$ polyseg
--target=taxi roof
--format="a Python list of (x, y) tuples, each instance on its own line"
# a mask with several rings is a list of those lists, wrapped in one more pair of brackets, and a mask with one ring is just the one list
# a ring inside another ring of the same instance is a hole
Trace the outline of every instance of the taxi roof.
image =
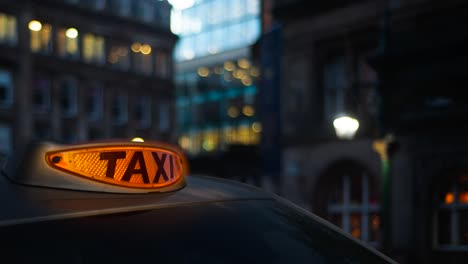
[(1, 174), (0, 181), (0, 226), (4, 226), (53, 220), (132, 211), (146, 210), (190, 204), (196, 204), (240, 200), (273, 199), (270, 194), (255, 187), (244, 184), (206, 176), (186, 176), (187, 185), (180, 190), (164, 193), (122, 194), (69, 190), (25, 185), (12, 182), (7, 176)]

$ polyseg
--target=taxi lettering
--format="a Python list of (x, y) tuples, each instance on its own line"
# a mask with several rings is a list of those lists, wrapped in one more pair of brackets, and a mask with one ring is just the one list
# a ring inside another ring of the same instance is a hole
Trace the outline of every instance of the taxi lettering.
[[(135, 151), (129, 163), (121, 180), (129, 182), (133, 175), (141, 175), (144, 183), (150, 183), (146, 165), (144, 157), (142, 151)], [(114, 152), (106, 152), (100, 153), (100, 160), (106, 160), (107, 164), (106, 177), (114, 179), (115, 174), (115, 169), (117, 164), (117, 160), (124, 159), (126, 158), (126, 151), (116, 151)], [(169, 177), (167, 173), (164, 168), (166, 161), (168, 155), (164, 152), (160, 157), (157, 152), (151, 152), (154, 161), (157, 167), (152, 183), (158, 183), (161, 176), (165, 181), (169, 181)], [(174, 178), (173, 169), (173, 159), (172, 155), (169, 155), (170, 179)]]

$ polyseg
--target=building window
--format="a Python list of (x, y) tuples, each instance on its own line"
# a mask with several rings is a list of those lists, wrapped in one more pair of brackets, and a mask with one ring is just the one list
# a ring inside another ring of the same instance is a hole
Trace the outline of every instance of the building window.
[(145, 0), (141, 0), (139, 1), (135, 1), (134, 3), (135, 13), (135, 17), (145, 22), (152, 22), (155, 18), (155, 11), (154, 13), (155, 7), (155, 3), (152, 1)]
[(112, 110), (113, 123), (116, 125), (122, 125), (126, 123), (128, 119), (128, 98), (125, 94), (121, 93), (119, 94), (113, 99)]
[(86, 112), (88, 119), (93, 120), (97, 120), (101, 118), (102, 116), (103, 93), (103, 91), (102, 86), (98, 85), (93, 85), (86, 90), (85, 101)]
[(0, 160), (2, 156), (3, 157), (4, 157), (10, 153), (12, 149), (12, 145), (11, 128), (9, 125), (5, 124), (0, 124)]
[(88, 131), (88, 140), (92, 141), (93, 140), (98, 140), (103, 138), (103, 134), (100, 129), (96, 128), (89, 128)]
[(154, 15), (156, 20), (158, 24), (165, 28), (169, 28), (170, 27), (171, 15), (171, 8), (170, 4), (166, 1), (158, 1), (154, 3), (155, 5)]
[(30, 32), (30, 48), (32, 52), (36, 52), (49, 53), (52, 51), (52, 43), (51, 39), (52, 33), (52, 26), (49, 24), (44, 24), (39, 21), (35, 20), (31, 20), (28, 25)]
[(103, 10), (105, 8), (106, 0), (81, 0), (82, 4), (87, 7), (98, 11)]
[(79, 34), (76, 28), (59, 28), (57, 31), (57, 51), (59, 56), (64, 57), (73, 58), (77, 58), (79, 55)]
[(50, 97), (51, 87), (51, 81), (47, 79), (36, 79), (34, 82), (32, 95), (34, 111), (42, 113), (47, 112), (50, 110), (51, 99)]
[(115, 45), (111, 47), (110, 48), (108, 55), (108, 62), (111, 66), (121, 70), (128, 70), (130, 63), (129, 49), (127, 46), (123, 45)]
[(76, 125), (72, 124), (67, 124), (69, 125), (63, 125), (61, 128), (62, 141), (67, 144), (69, 144), (77, 142), (77, 129)]
[(86, 62), (91, 63), (103, 64), (105, 60), (105, 42), (103, 37), (102, 36), (98, 36), (90, 33), (87, 33), (83, 35), (82, 53), (83, 60)]
[(148, 128), (151, 124), (151, 101), (149, 97), (145, 97), (141, 96), (140, 98), (139, 96), (135, 104), (135, 110), (134, 112), (135, 116), (135, 120), (137, 121), (139, 128)]
[(51, 138), (51, 132), (50, 125), (46, 123), (42, 123), (36, 122), (35, 125), (34, 129), (35, 133), (34, 137), (39, 140), (50, 140)]
[(328, 200), (327, 211), (327, 219), (336, 225), (340, 227), (346, 232), (350, 233), (354, 237), (369, 242), (375, 246), (380, 242), (380, 226), (379, 205), (376, 200), (376, 194), (374, 189), (369, 182), (369, 177), (363, 173), (360, 175), (352, 174), (345, 174), (338, 178), (333, 186)]
[(131, 12), (131, 1), (129, 0), (108, 0), (108, 7), (113, 14), (114, 12), (114, 14), (126, 17), (130, 16)]
[(170, 75), (170, 60), (166, 53), (159, 51), (160, 52), (156, 52), (156, 65), (155, 69), (156, 73), (157, 76), (163, 78), (168, 78)]
[(191, 155), (195, 155), (201, 152), (202, 144), (202, 139), (203, 133), (202, 133), (198, 131), (192, 131), (187, 134), (182, 135), (179, 139), (179, 145), (186, 151)]
[(0, 68), (0, 107), (10, 107), (12, 103), (13, 99), (13, 88), (14, 90), (13, 81), (13, 77), (11, 72)]
[(76, 81), (76, 80), (70, 78), (62, 81), (60, 87), (60, 106), (62, 114), (65, 117), (71, 117), (77, 114), (77, 91), (78, 85)]
[(153, 71), (153, 64), (152, 47), (148, 44), (143, 44), (136, 42), (131, 45), (131, 46), (133, 62), (133, 69), (137, 72), (147, 74), (151, 74)]
[(170, 128), (170, 106), (168, 102), (160, 102), (159, 105), (159, 130), (162, 132), (167, 132)]
[(434, 214), (435, 221), (434, 222), (436, 232), (435, 235), (435, 244), (437, 248), (442, 249), (453, 250), (451, 249), (468, 251), (468, 222), (468, 170), (448, 178), (444, 177), (444, 179), (449, 179), (440, 184), (437, 199), (437, 205)]
[(15, 17), (13, 16), (2, 13), (0, 13), (0, 44), (16, 45), (17, 41), (17, 21)]
[(333, 120), (337, 115), (342, 113), (345, 109), (345, 90), (347, 82), (346, 77), (345, 62), (344, 57), (338, 57), (325, 64), (324, 69), (323, 79), (324, 93), (324, 117), (328, 120)]

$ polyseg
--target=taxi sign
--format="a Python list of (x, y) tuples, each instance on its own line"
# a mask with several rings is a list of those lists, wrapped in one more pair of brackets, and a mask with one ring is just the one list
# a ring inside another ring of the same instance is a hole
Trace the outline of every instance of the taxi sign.
[[(132, 193), (149, 192), (163, 192), (182, 188), (185, 184), (184, 178), (188, 171), (187, 161), (183, 153), (172, 145), (156, 142), (106, 142), (92, 144), (63, 146), (47, 143), (40, 143), (36, 144), (24, 152), (23, 164), (16, 164), (15, 168), (9, 170), (7, 174), (10, 178), (25, 184), (81, 190), (112, 192), (128, 192)], [(26, 164), (35, 169), (25, 169)]]

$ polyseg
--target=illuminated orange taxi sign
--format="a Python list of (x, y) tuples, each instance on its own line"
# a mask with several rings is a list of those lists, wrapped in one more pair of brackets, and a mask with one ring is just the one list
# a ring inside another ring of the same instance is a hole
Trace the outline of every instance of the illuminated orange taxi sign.
[(184, 165), (177, 152), (163, 148), (144, 146), (99, 146), (97, 147), (78, 148), (55, 151), (46, 153), (46, 162), (53, 168), (61, 170), (67, 173), (101, 182), (125, 187), (138, 188), (149, 188), (156, 189), (166, 187), (176, 183), (183, 177), (184, 171)]

